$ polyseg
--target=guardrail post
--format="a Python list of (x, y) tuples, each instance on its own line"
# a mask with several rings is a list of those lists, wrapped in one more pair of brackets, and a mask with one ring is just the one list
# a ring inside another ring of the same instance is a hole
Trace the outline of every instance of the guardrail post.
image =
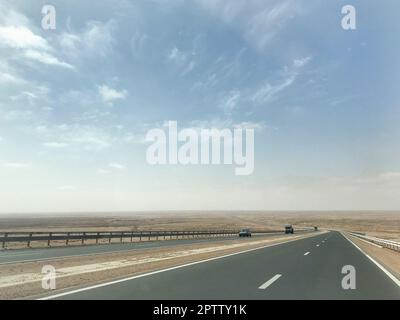
[(130, 241), (132, 244), (133, 240), (133, 232), (132, 230), (131, 235)]
[(109, 245), (111, 243), (112, 235), (114, 233), (110, 232), (109, 237)]
[(124, 234), (124, 232), (121, 232), (120, 241), (120, 243), (122, 243)]
[(6, 238), (8, 237), (8, 233), (4, 233), (3, 244), (2, 242), (2, 247), (4, 250), (6, 243)]
[(66, 246), (70, 245), (69, 244), (69, 242), (70, 232), (67, 232), (66, 242)]
[(28, 249), (29, 248), (31, 243), (32, 235), (34, 234), (30, 233), (29, 236), (29, 238), (27, 244)]
[(100, 234), (101, 233), (97, 232), (96, 240), (96, 244), (98, 244)]
[(84, 244), (84, 242), (86, 234), (87, 233), (83, 232), (81, 243), (83, 246)]
[(140, 231), (140, 236), (139, 241), (142, 241), (142, 231)]
[(149, 233), (148, 240), (150, 241), (151, 240), (151, 236), (152, 232), (150, 230)]
[(52, 232), (49, 233), (48, 243), (47, 241), (47, 246), (50, 246), (51, 236), (52, 238)]

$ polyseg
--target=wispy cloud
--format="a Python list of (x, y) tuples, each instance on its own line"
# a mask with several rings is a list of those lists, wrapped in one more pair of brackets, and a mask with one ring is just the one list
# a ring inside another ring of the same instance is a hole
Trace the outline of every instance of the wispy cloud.
[(181, 65), (185, 63), (187, 58), (185, 53), (180, 50), (177, 47), (173, 47), (168, 56), (168, 59), (172, 61), (177, 64)]
[[(7, 50), (11, 53), (12, 56), (19, 56), (19, 61), (23, 62), (32, 60), (44, 64), (54, 66), (62, 67), (70, 69), (74, 69), (74, 66), (61, 60), (55, 56), (56, 51), (49, 41), (33, 31), (34, 30), (28, 18), (21, 14), (9, 9), (2, 7), (1, 10), (4, 16), (0, 20), (0, 48)], [(16, 26), (14, 19), (15, 19), (21, 23)]]
[(108, 166), (109, 168), (119, 170), (125, 170), (126, 168), (127, 167), (123, 165), (118, 163), (110, 163)]
[(248, 40), (254, 47), (262, 50), (272, 43), (271, 42), (288, 24), (293, 18), (301, 13), (300, 5), (298, 1), (290, 0), (251, 1), (241, 0), (221, 0), (217, 1), (205, 0), (196, 0), (201, 6), (228, 24), (242, 32), (244, 38)]
[(236, 90), (233, 90), (223, 97), (223, 98), (219, 106), (224, 112), (225, 114), (230, 115), (238, 106), (239, 100), (240, 102), (241, 95), (240, 91)]
[(21, 78), (13, 74), (8, 73), (0, 71), (0, 84), (4, 84), (2, 85), (9, 84), (17, 85), (19, 84), (23, 84), (27, 83)]
[(48, 148), (56, 148), (56, 149), (60, 148), (64, 148), (68, 146), (68, 144), (67, 143), (55, 142), (46, 142), (42, 144), (44, 145), (42, 146), (44, 146)]
[(307, 65), (312, 59), (312, 57), (311, 56), (307, 56), (309, 57), (299, 58), (294, 60), (293, 62), (293, 66), (296, 68), (301, 68)]
[(98, 91), (103, 101), (108, 104), (111, 105), (117, 100), (125, 100), (128, 94), (127, 90), (121, 90), (119, 91), (110, 87), (106, 85), (100, 85), (102, 86), (98, 86)]
[(312, 56), (308, 56), (294, 59), (290, 67), (286, 66), (283, 71), (278, 72), (279, 76), (272, 80), (268, 80), (258, 88), (251, 98), (254, 103), (259, 105), (262, 104), (267, 104), (277, 98), (281, 92), (293, 85), (295, 81), (302, 72), (302, 69), (312, 61)]
[(115, 40), (113, 33), (115, 28), (115, 24), (113, 20), (104, 23), (99, 21), (91, 21), (87, 22), (83, 30), (76, 32), (65, 32), (58, 36), (58, 43), (65, 55), (69, 58), (75, 61), (80, 61), (84, 59), (91, 58), (89, 59), (103, 58), (108, 56), (112, 53)]
[(194, 53), (192, 52), (185, 52), (179, 49), (175, 46), (171, 50), (168, 55), (168, 61), (170, 61), (178, 67), (181, 71), (180, 75), (182, 76), (186, 76), (187, 74), (191, 73), (193, 69), (195, 69), (196, 65), (196, 61), (194, 59)]
[(12, 162), (8, 162), (3, 164), (3, 166), (7, 168), (18, 169), (22, 169), (31, 167), (31, 164), (29, 163)]
[(36, 49), (49, 51), (51, 48), (47, 41), (43, 38), (35, 34), (30, 30), (26, 27), (22, 26), (18, 27), (10, 26), (0, 26), (0, 47), (6, 48), (23, 49)]
[(10, 110), (3, 112), (2, 113), (0, 109), (0, 114), (4, 120), (12, 122), (14, 121), (18, 122), (23, 121), (21, 122), (27, 121), (31, 121), (34, 116), (34, 114), (32, 110)]
[(26, 50), (24, 53), (24, 57), (44, 64), (58, 66), (70, 69), (75, 69), (75, 67), (65, 62), (61, 61), (54, 56), (48, 53), (34, 50)]
[(282, 91), (288, 87), (292, 85), (295, 80), (296, 76), (294, 75), (290, 75), (285, 79), (275, 84), (272, 84), (268, 82), (261, 86), (254, 94), (251, 99), (254, 103), (259, 104), (266, 104), (270, 102)]

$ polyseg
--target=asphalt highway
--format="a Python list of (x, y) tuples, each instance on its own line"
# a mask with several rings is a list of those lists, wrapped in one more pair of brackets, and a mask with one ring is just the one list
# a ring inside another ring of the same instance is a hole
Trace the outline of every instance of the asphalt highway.
[[(50, 297), (56, 299), (165, 299), (170, 300), (211, 299), (232, 299), (236, 300), (257, 299), (400, 299), (400, 287), (397, 283), (339, 232), (330, 232), (294, 241), (215, 259), (129, 278), (63, 293)], [(343, 266), (354, 266), (356, 289), (346, 289), (342, 288), (342, 280), (347, 274), (342, 273)]]
[[(146, 241), (130, 243), (118, 243), (110, 244), (61, 247), (11, 250), (0, 250), (0, 265), (24, 262), (53, 260), (68, 257), (94, 255), (117, 252), (131, 251), (143, 249), (162, 247), (168, 247), (187, 244), (207, 242), (207, 243), (238, 239), (240, 238), (237, 236), (224, 236), (221, 237), (189, 239), (150, 241)], [(271, 233), (267, 234), (253, 234), (253, 237), (264, 237), (275, 236), (279, 233)], [(241, 238), (242, 241), (248, 241), (248, 238)]]

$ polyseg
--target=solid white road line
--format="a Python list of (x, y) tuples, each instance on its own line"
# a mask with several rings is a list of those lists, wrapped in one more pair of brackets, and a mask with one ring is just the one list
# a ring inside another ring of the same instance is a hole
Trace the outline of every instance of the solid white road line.
[(303, 256), (307, 256), (310, 252), (307, 252), (303, 254), (305, 255)]
[(112, 281), (99, 284), (78, 289), (65, 292), (58, 294), (52, 295), (37, 299), (38, 300), (48, 300), (77, 293), (86, 291), (115, 284), (132, 280), (156, 274), (169, 271), (186, 267), (202, 263), (225, 258), (245, 253), (263, 249), (265, 248), (272, 247), (309, 238), (308, 237), (299, 239), (298, 238), (285, 241), (273, 244), (266, 245), (264, 246), (246, 250), (221, 256), (193, 262), (177, 266), (159, 270), (147, 273), (134, 276)]
[(370, 245), (373, 245), (374, 246), (382, 249), (383, 247), (374, 243), (370, 242), (360, 238), (356, 237), (357, 239), (362, 241)]
[(264, 290), (277, 280), (283, 275), (280, 274), (276, 274), (276, 275), (266, 282), (259, 287), (258, 289)]
[(369, 259), (379, 268), (394, 282), (400, 287), (400, 280), (398, 279), (385, 268), (379, 263), (374, 259), (367, 254), (358, 246), (345, 235), (342, 233), (340, 234), (345, 238), (352, 244)]

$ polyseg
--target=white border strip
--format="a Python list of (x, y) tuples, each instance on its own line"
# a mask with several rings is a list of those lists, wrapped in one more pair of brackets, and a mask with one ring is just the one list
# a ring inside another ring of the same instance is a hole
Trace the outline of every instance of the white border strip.
[[(54, 299), (65, 296), (90, 290), (124, 282), (144, 277), (149, 276), (160, 273), (174, 270), (194, 265), (202, 263), (216, 260), (254, 251), (287, 243), (305, 239), (310, 237), (306, 237), (304, 238), (298, 238), (286, 241), (273, 244), (266, 245), (261, 247), (254, 248), (238, 252), (224, 255), (203, 260), (193, 262), (181, 265), (159, 270), (151, 272), (130, 277), (108, 282), (103, 283), (87, 287), (66, 292), (45, 297), (36, 300), (49, 300)], [(320, 235), (322, 234), (312, 235), (311, 237)]]
[(369, 259), (379, 268), (396, 284), (400, 287), (400, 280), (398, 279), (391, 273), (379, 263), (374, 259), (366, 253), (358, 246), (345, 235), (344, 233), (340, 232), (343, 237), (345, 238), (352, 244)]

